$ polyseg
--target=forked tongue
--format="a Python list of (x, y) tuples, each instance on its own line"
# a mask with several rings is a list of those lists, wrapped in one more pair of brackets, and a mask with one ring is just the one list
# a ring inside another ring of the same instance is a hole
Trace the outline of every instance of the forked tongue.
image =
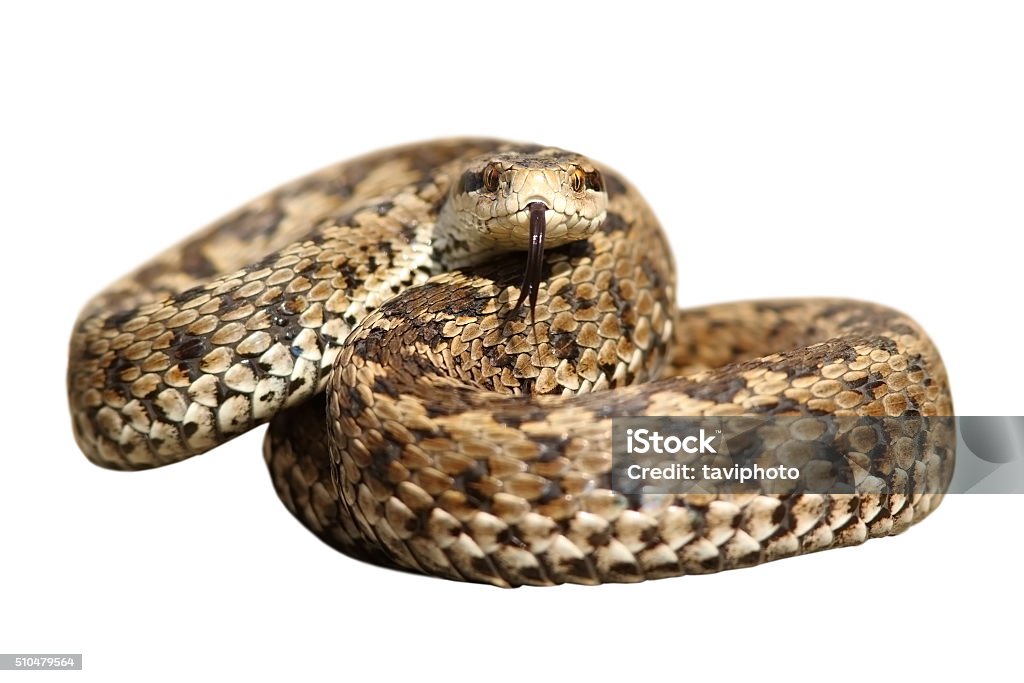
[(529, 297), (531, 317), (531, 323), (534, 323), (535, 310), (542, 273), (546, 225), (546, 216), (547, 206), (541, 202), (532, 202), (527, 206), (530, 217), (530, 240), (528, 248), (527, 262), (519, 297), (508, 318), (512, 318), (517, 315), (524, 301)]

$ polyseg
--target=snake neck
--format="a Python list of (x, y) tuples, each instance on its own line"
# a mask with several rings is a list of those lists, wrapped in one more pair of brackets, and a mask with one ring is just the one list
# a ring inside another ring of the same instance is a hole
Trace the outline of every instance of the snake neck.
[(444, 268), (451, 269), (463, 268), (478, 265), (492, 259), (499, 254), (513, 251), (512, 246), (504, 246), (492, 243), (484, 237), (483, 230), (464, 213), (454, 209), (450, 198), (442, 204), (431, 237), (431, 246), (438, 261)]

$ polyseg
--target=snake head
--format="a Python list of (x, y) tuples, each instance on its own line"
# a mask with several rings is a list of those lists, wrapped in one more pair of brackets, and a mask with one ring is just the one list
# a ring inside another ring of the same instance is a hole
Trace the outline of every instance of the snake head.
[(477, 158), (464, 167), (453, 184), (441, 216), (441, 228), (453, 238), (442, 244), (457, 252), (449, 260), (467, 262), (501, 251), (527, 251), (527, 262), (519, 298), (508, 317), (516, 316), (527, 298), (533, 315), (542, 274), (545, 248), (559, 246), (588, 238), (597, 230), (606, 216), (608, 199), (602, 174), (595, 164), (580, 155), (555, 148), (521, 147)]

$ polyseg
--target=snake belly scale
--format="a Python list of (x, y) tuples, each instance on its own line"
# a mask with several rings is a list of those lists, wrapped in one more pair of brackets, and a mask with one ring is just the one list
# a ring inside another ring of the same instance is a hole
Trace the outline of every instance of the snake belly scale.
[[(653, 212), (634, 187), (609, 168), (563, 150), (484, 139), (455, 139), (421, 143), (377, 152), (321, 170), (260, 197), (115, 282), (85, 305), (72, 333), (67, 376), (75, 440), (93, 463), (115, 469), (150, 469), (200, 454), (259, 424), (270, 422), (263, 450), (276, 491), (289, 510), (321, 539), (343, 552), (383, 566), (500, 586), (626, 582), (743, 567), (901, 532), (937, 507), (952, 475), (955, 434), (926, 418), (953, 414), (947, 379), (938, 351), (916, 323), (900, 312), (865, 302), (823, 299), (747, 301), (677, 311), (671, 250)], [(736, 493), (624, 496), (610, 486), (612, 416), (904, 416), (909, 434), (860, 433), (856, 456), (862, 475), (884, 484), (876, 493), (775, 495)]]

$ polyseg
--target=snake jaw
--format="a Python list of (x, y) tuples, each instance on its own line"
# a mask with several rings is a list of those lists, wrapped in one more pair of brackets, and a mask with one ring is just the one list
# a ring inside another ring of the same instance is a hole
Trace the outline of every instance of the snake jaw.
[(545, 242), (546, 224), (546, 213), (549, 209), (543, 202), (533, 201), (527, 205), (530, 217), (530, 227), (527, 263), (520, 289), (519, 297), (508, 316), (509, 320), (518, 314), (525, 300), (529, 298), (531, 318), (531, 324), (535, 322), (535, 310), (542, 273)]

